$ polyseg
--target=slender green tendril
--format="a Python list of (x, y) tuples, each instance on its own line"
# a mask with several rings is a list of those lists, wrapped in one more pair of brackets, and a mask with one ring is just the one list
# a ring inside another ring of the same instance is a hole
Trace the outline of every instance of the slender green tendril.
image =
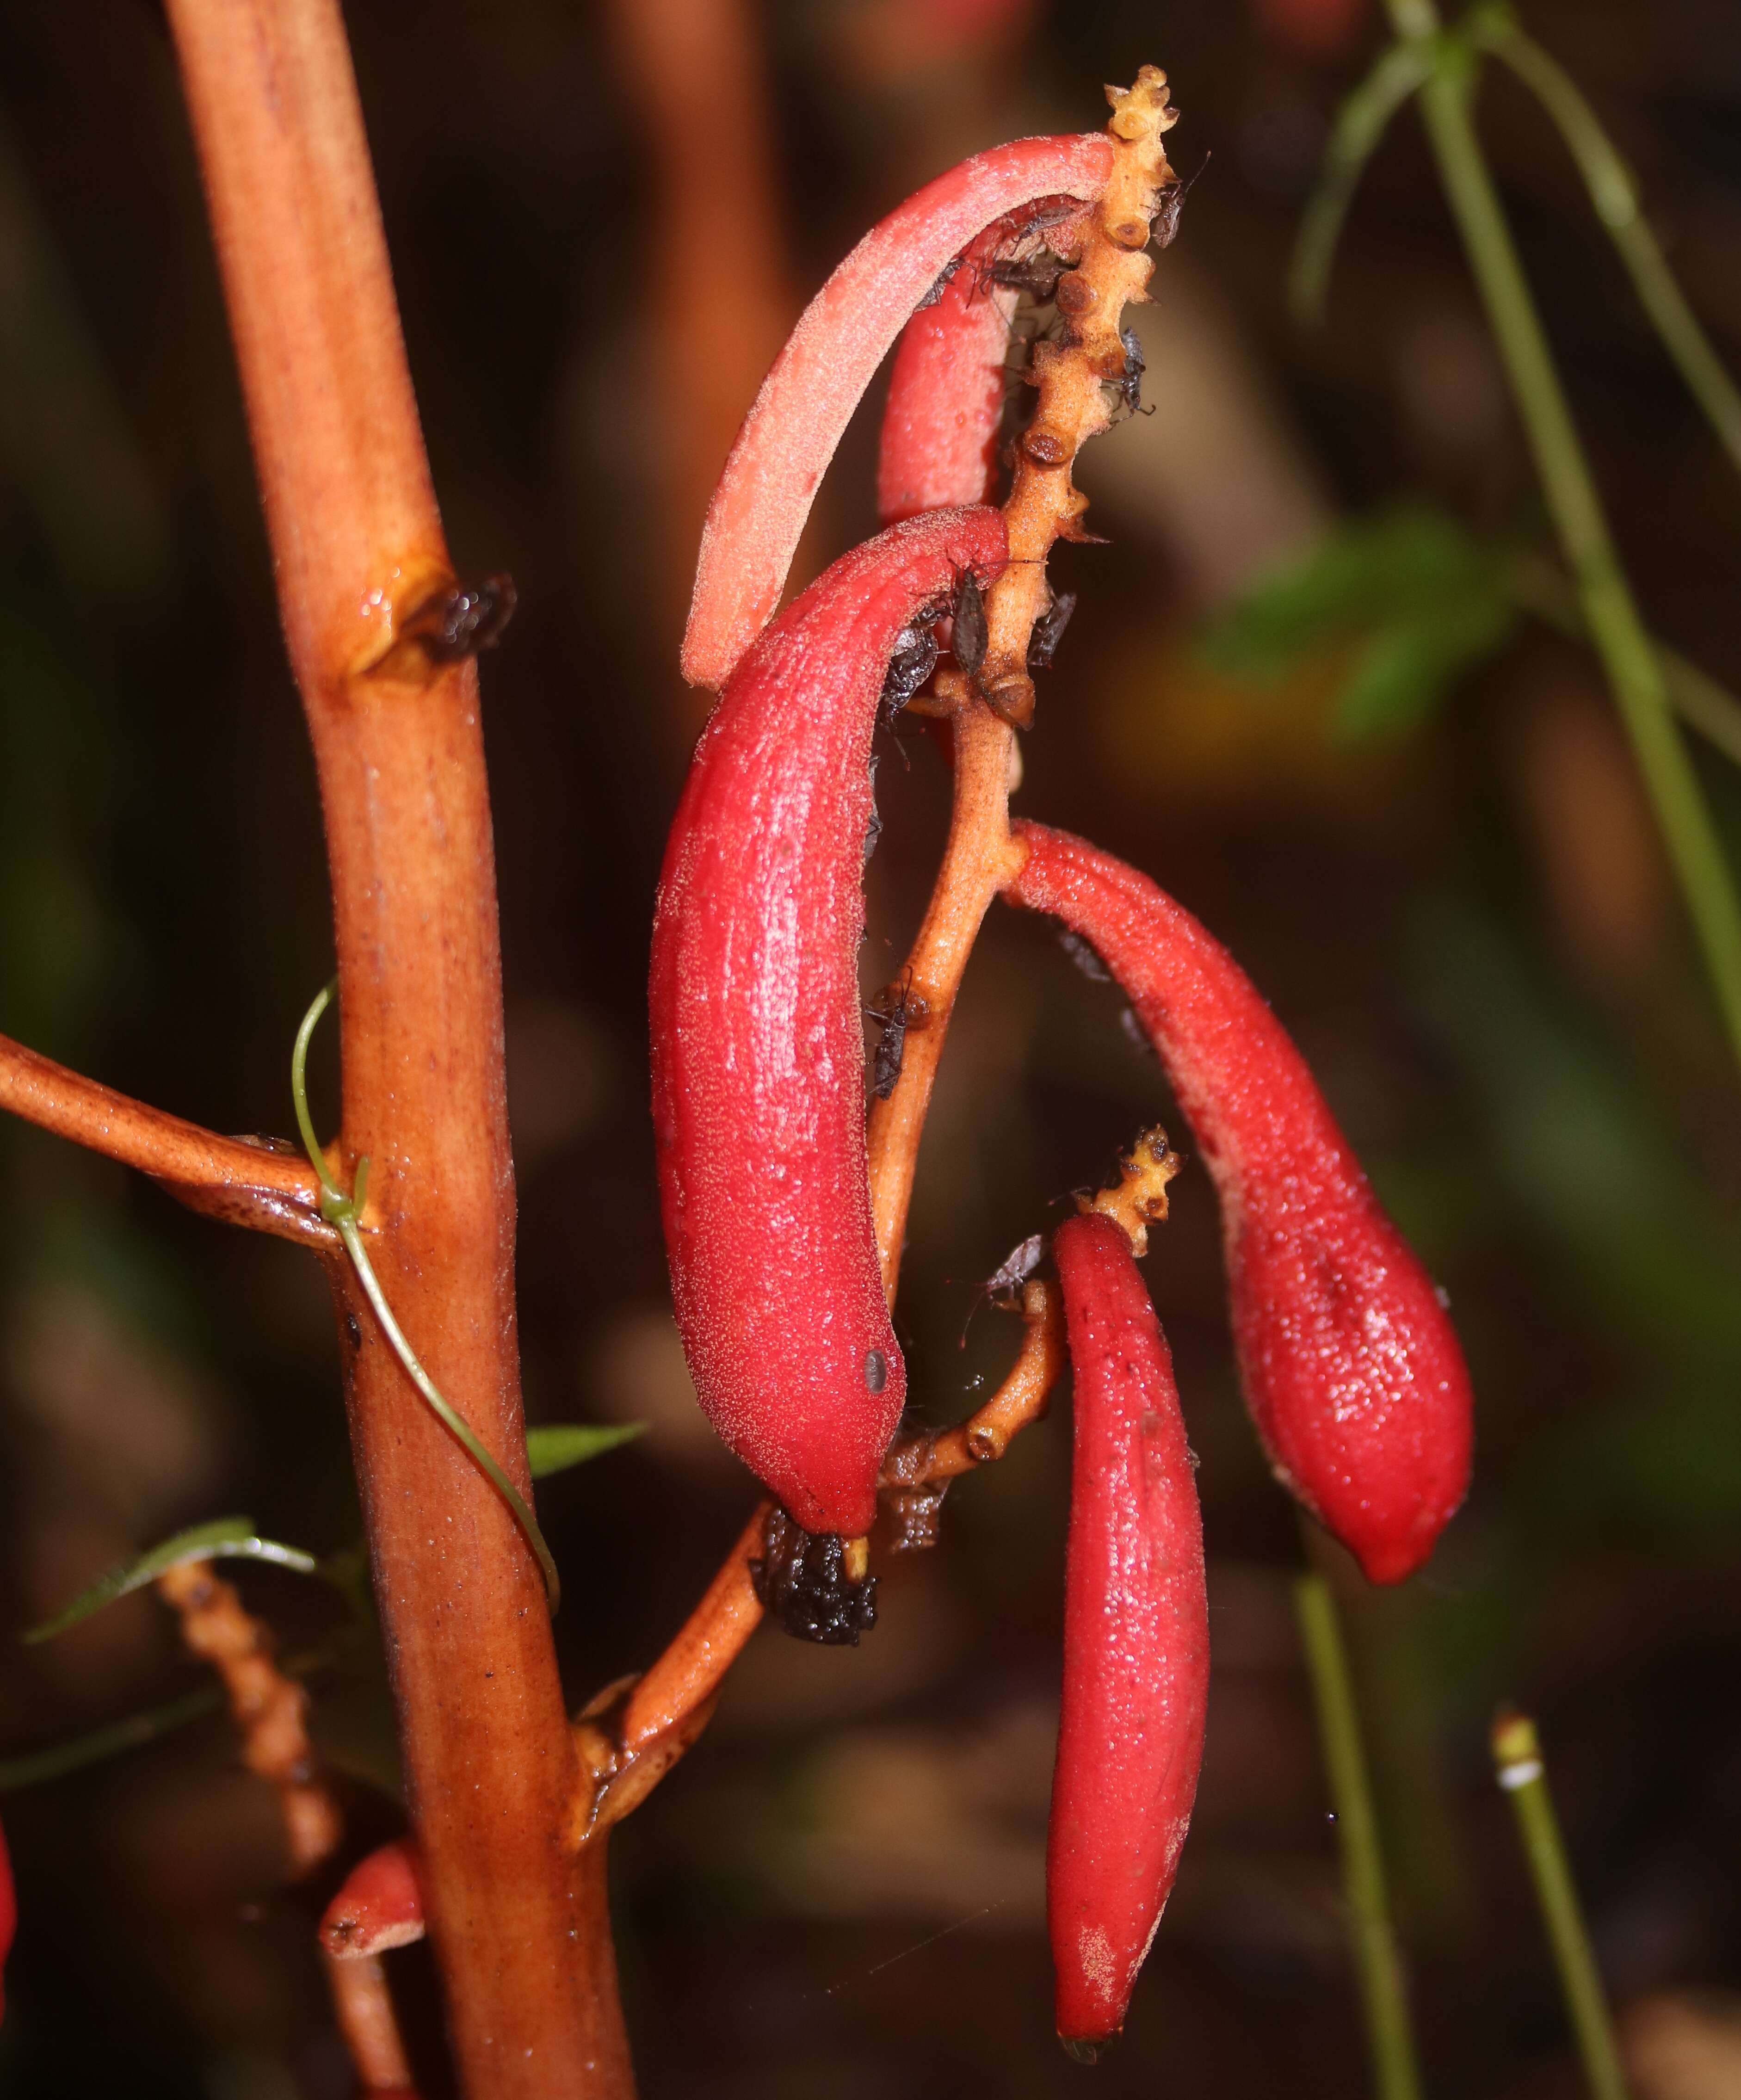
[(1321, 322), (1329, 275), (1344, 223), (1367, 164), (1397, 111), (1424, 82), (1434, 63), (1429, 46), (1409, 42), (1392, 46), (1342, 104), (1328, 143), (1322, 169), (1305, 205), (1289, 271), (1288, 303), (1297, 324), (1316, 327)]
[[(1673, 717), (1664, 666), (1642, 621), (1474, 122), (1473, 98), (1489, 24), (1505, 20), (1490, 8), (1477, 11), (1464, 30), (1444, 32), (1434, 0), (1386, 0), (1392, 22), (1402, 40), (1431, 59), (1417, 95), (1448, 200), (1484, 305), (1575, 589), (1580, 614), (1623, 720), (1737, 1061), (1741, 1062), (1741, 900), (1694, 765)], [(1605, 192), (1611, 212), (1618, 209), (1618, 192)]]
[(560, 1604), (560, 1579), (554, 1560), (527, 1502), (473, 1430), (443, 1395), (417, 1358), (394, 1315), (368, 1255), (359, 1220), (366, 1199), (368, 1158), (358, 1161), (353, 1193), (347, 1196), (334, 1179), (315, 1132), (306, 1096), (306, 1066), (309, 1043), (337, 987), (336, 977), (323, 988), (306, 1013), (297, 1034), (292, 1059), (292, 1088), (298, 1131), (321, 1187), (321, 1217), (337, 1231), (380, 1327), (411, 1381), (432, 1411), (474, 1460), (509, 1508), (541, 1568), (553, 1616)]
[(1554, 57), (1520, 29), (1509, 7), (1487, 5), (1473, 11), (1466, 25), (1472, 40), (1500, 60), (1529, 88), (1560, 132), (1584, 179), (1596, 214), (1611, 238), (1662, 343), (1734, 464), (1741, 470), (1741, 393), (1683, 293), (1642, 211), (1637, 179), (1607, 136), (1580, 87)]

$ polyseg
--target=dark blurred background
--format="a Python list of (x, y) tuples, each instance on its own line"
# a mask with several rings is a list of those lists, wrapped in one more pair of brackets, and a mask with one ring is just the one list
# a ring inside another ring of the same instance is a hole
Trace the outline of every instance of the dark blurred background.
[[(1435, 613), (1488, 548), (1540, 537), (1532, 478), (1425, 144), (1406, 111), (1377, 158), (1342, 247), (1327, 326), (1305, 337), (1289, 324), (1283, 284), (1291, 240), (1339, 98), (1379, 48), (1372, 0), (356, 0), (348, 14), (434, 470), (462, 574), (509, 569), (521, 611), (483, 674), (500, 866), (527, 1396), (531, 1418), (647, 1421), (637, 1445), (548, 1483), (540, 1511), (564, 1566), (558, 1630), (572, 1701), (644, 1664), (681, 1620), (753, 1498), (695, 1410), (668, 1312), (648, 1127), (643, 1001), (650, 899), (666, 824), (698, 721), (673, 668), (694, 529), (729, 436), (802, 298), (860, 233), (920, 179), (1007, 135), (1102, 121), (1100, 83), (1164, 64), (1182, 112), (1175, 157), (1197, 179), (1140, 322), (1155, 408), (1098, 443), (1079, 467), (1110, 545), (1064, 550), (1060, 579), (1082, 599), (1027, 742), (1027, 812), (1086, 832), (1152, 871), (1240, 955), (1315, 1065), (1376, 1181), (1450, 1290), (1480, 1395), (1477, 1486), (1430, 1569), (1400, 1595), (1364, 1594), (1320, 1547), (1342, 1597), (1435, 2096), (1552, 2097), (1582, 2089), (1484, 1732), (1496, 1704), (1515, 1697), (1541, 1716), (1558, 1798), (1642, 2100), (1741, 2093), (1741, 1096), (1615, 718), (1591, 658), (1491, 606), (1428, 669), (1354, 721), (1338, 698), (1371, 633)], [(1213, 1194), (1199, 1168), (1147, 1264), (1176, 1354), (1205, 1501), (1215, 1671), (1197, 1826), (1121, 2052), (1090, 2074), (1066, 2063), (1051, 2036), (1042, 1847), (1059, 1653), (1068, 1406), (990, 1475), (959, 1485), (936, 1553), (887, 1564), (882, 1624), (857, 1652), (808, 1651), (765, 1630), (729, 1685), (716, 1723), (681, 1770), (618, 1836), (616, 1901), (629, 2018), (649, 2098), (1346, 2094), (1366, 2088), (1331, 1829), (1289, 1584), (1307, 1551), (1237, 1397), (1223, 1314)], [(229, 1131), (284, 1130), (291, 1034), (330, 967), (312, 769), (277, 633), (271, 580), (198, 182), (161, 16), (148, 0), (0, 1), (0, 1029), (130, 1092)], [(318, 1552), (354, 1541), (355, 1511), (324, 1288), (314, 1264), (279, 1242), (226, 1235), (120, 1171), (16, 1125), (0, 1125), (0, 1756), (51, 1745), (201, 1682), (148, 1593), (24, 1651), (13, 1631), (180, 1524), (240, 1510)], [(20, 1873), (0, 2093), (336, 2100), (350, 2089), (303, 1917), (276, 1895), (280, 1838), (270, 1798), (213, 1720), (0, 1804)], [(983, 1277), (1170, 1102), (1110, 989), (1082, 980), (1042, 927), (995, 915), (968, 979), (928, 1136), (899, 1314), (926, 1420), (957, 1418), (1001, 1374), (1013, 1323), (981, 1311)], [(1545, 120), (1494, 80), (1483, 130), (1612, 514), (1651, 622), (1708, 672), (1740, 686), (1741, 488), (1655, 345)], [(1717, 0), (1532, 7), (1528, 24), (1576, 73), (1639, 170), (1677, 269), (1731, 364), (1741, 355), (1741, 11)], [(946, 814), (947, 783), (923, 739), (884, 757), (867, 987), (891, 977), (915, 924)], [(335, 1764), (390, 1787), (394, 1756), (379, 1681), (365, 1665), (315, 1679), (317, 1729)], [(813, 568), (871, 527), (875, 399), (854, 426), (807, 547)], [(320, 1643), (334, 1617), (324, 1596), (267, 1569), (238, 1578), (293, 1650)], [(1307, 613), (1263, 676), (1252, 670), (1248, 593), (1290, 573)], [(1356, 523), (1353, 610), (1312, 566), (1324, 535)], [(1700, 745), (1696, 756), (1732, 845), (1741, 847), (1741, 778)]]

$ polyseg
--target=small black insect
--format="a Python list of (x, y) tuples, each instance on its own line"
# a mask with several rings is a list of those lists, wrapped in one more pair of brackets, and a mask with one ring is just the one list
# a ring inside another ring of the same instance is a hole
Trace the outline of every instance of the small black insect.
[(355, 1315), (347, 1313), (345, 1321), (345, 1330), (347, 1339), (353, 1348), (360, 1348), (363, 1339), (361, 1326)]
[(1028, 295), (1042, 305), (1052, 302), (1060, 277), (1071, 265), (1052, 251), (1043, 247), (1026, 256), (995, 260), (989, 270), (992, 283)]
[(876, 756), (872, 756), (869, 761), (869, 772), (871, 795), (870, 808), (864, 844), (864, 866), (868, 867), (879, 840), (883, 829), (883, 824), (875, 801), (875, 776), (879, 761)]
[(1057, 936), (1060, 946), (1082, 973), (1091, 982), (1107, 982), (1111, 981), (1110, 975), (1096, 951), (1085, 939), (1069, 929), (1060, 929)]
[(1179, 218), (1186, 197), (1206, 167), (1210, 156), (1206, 152), (1203, 161), (1188, 179), (1183, 181), (1175, 179), (1165, 192), (1152, 226), (1151, 240), (1154, 245), (1162, 249), (1170, 245), (1176, 236)]
[(988, 629), (983, 595), (976, 578), (971, 569), (962, 571), (954, 600), (951, 649), (959, 668), (970, 677), (977, 673), (985, 659), (988, 640)]
[(1142, 384), (1146, 366), (1139, 340), (1133, 329), (1127, 327), (1121, 330), (1120, 339), (1125, 352), (1122, 377), (1115, 385), (1128, 414), (1144, 413), (1141, 395)]
[(407, 623), (407, 633), (416, 635), (432, 660), (443, 664), (457, 663), (482, 650), (496, 646), (517, 606), (517, 591), (510, 576), (500, 573), (477, 585), (457, 587), (431, 602)]
[(901, 629), (897, 635), (879, 702), (879, 721), (884, 727), (892, 727), (895, 717), (924, 686), (934, 670), (939, 651), (934, 623), (943, 609), (922, 608), (913, 621)]
[(900, 1079), (904, 1061), (905, 1040), (909, 1027), (921, 1024), (927, 1011), (924, 1001), (912, 994), (910, 979), (897, 986), (887, 987), (866, 1012), (881, 1030), (873, 1060), (871, 1092), (877, 1100), (890, 1099)]
[(962, 258), (958, 257), (946, 264), (935, 281), (913, 310), (915, 314), (933, 307), (940, 301), (945, 289), (962, 266)]
[(1044, 1234), (1035, 1233), (1019, 1244), (987, 1280), (984, 1286), (986, 1295), (994, 1299), (1012, 1296), (1033, 1273), (1044, 1255), (1046, 1243)]
[(1050, 668), (1058, 646), (1074, 611), (1078, 599), (1075, 593), (1057, 593), (1044, 612), (1036, 620), (1031, 633), (1027, 655), (1027, 666), (1030, 672)]

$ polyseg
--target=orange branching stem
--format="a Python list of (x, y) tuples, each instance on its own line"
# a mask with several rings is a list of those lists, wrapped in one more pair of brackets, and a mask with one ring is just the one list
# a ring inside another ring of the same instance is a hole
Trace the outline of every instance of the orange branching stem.
[(1003, 1458), (1019, 1432), (1043, 1418), (1066, 1361), (1064, 1321), (1056, 1285), (1033, 1278), (1024, 1286), (1020, 1307), (1025, 1330), (1016, 1361), (996, 1392), (964, 1422), (946, 1431), (928, 1432), (896, 1443), (884, 1462), (882, 1487), (896, 1495), (954, 1479)]
[(337, 1235), (320, 1217), (318, 1180), (296, 1148), (269, 1140), (223, 1137), (126, 1096), (0, 1035), (0, 1109), (155, 1178), (180, 1201), (207, 1215), (324, 1249), (337, 1248)]
[[(608, 1827), (637, 1807), (707, 1726), (725, 1675), (762, 1618), (762, 1608), (751, 1581), (748, 1564), (766, 1550), (766, 1529), (775, 1504), (762, 1502), (682, 1629), (648, 1673), (605, 1688), (574, 1724), (580, 1772), (570, 1834), (577, 1846), (597, 1842)], [(936, 1485), (1003, 1456), (1020, 1430), (1042, 1417), (1066, 1360), (1061, 1310), (1054, 1286), (1036, 1278), (1025, 1284), (1021, 1303), (1025, 1332), (1016, 1362), (995, 1394), (957, 1428), (907, 1440), (893, 1449), (881, 1480), (907, 1546), (929, 1542), (915, 1533), (941, 1500)]]
[(413, 2100), (410, 2071), (381, 1961), (375, 1956), (342, 1958), (323, 1951), (322, 1960), (337, 2023), (346, 2043), (364, 2093), (399, 2095), (402, 2100)]
[(300, 1880), (329, 1856), (341, 1840), (342, 1824), (337, 1803), (319, 1776), (306, 1727), (307, 1692), (276, 1666), (271, 1631), (243, 1608), (235, 1586), (215, 1575), (207, 1560), (192, 1560), (170, 1568), (156, 1578), (157, 1592), (178, 1615), (183, 1641), (191, 1652), (215, 1669), (223, 1685), (232, 1716), (242, 1736), (244, 1762), (277, 1790), (282, 1810), (292, 1877)]
[[(387, 1299), (426, 1368), (528, 1496), (513, 1301), (514, 1201), (505, 1104), (497, 907), (477, 678), (423, 449), (353, 74), (337, 0), (167, 0), (214, 224), (267, 520), (284, 631), (316, 757), (333, 890), (342, 1029), (343, 1125), (330, 1154), (346, 1186), (367, 1154), (371, 1258)], [(353, 1446), (427, 1907), (460, 2084), (469, 2100), (628, 2094), (632, 2089), (600, 1874), (581, 1869), (562, 1840), (573, 1792), (574, 1758), (541, 1577), (509, 1507), (423, 1403), (377, 1327), (347, 1264), (330, 1262)]]
[(1086, 501), (1073, 484), (1070, 467), (1080, 445), (1108, 427), (1113, 412), (1108, 390), (1125, 373), (1120, 324), (1125, 306), (1144, 299), (1153, 262), (1147, 252), (1153, 217), (1173, 177), (1161, 139), (1176, 121), (1163, 72), (1145, 66), (1130, 90), (1109, 89), (1115, 151), (1113, 174), (1098, 208), (1089, 218), (1080, 262), (1058, 282), (1057, 302), (1067, 321), (1062, 340), (1035, 344), (1030, 376), (1038, 390), (1034, 416), (1020, 442), (1005, 512), (1010, 564), (987, 594), (988, 648), (974, 681), (949, 673), (938, 678), (938, 699), (953, 715), (955, 773), (954, 809), (943, 866), (902, 980), (928, 1017), (923, 1030), (908, 1035), (900, 1078), (888, 1099), (874, 1103), (870, 1120), (870, 1167), (874, 1217), (885, 1290), (893, 1301), (923, 1129), (948, 1026), (971, 951), (990, 902), (1017, 869), (1008, 820), (1008, 796), (1019, 774), (1013, 730), (1031, 721), (1034, 693), (1026, 661), (1034, 624), (1049, 602), (1046, 559), (1058, 537), (1082, 538)]
[[(342, 1838), (342, 1819), (337, 1802), (320, 1774), (306, 1725), (307, 1694), (303, 1687), (277, 1667), (271, 1630), (245, 1609), (235, 1586), (215, 1575), (208, 1561), (194, 1560), (171, 1568), (156, 1579), (157, 1593), (178, 1613), (183, 1639), (191, 1652), (214, 1667), (223, 1685), (248, 1768), (276, 1789), (281, 1807), (291, 1877), (302, 1881), (333, 1855)], [(344, 1961), (322, 1957), (337, 2020), (367, 2093), (408, 2089), (410, 2076), (392, 2003), (378, 1960)]]

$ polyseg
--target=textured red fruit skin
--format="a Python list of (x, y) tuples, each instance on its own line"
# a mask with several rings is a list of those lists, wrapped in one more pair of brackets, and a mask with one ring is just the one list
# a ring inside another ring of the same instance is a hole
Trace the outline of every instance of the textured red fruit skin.
[(650, 990), (654, 1113), (663, 1213), (676, 1314), (701, 1403), (720, 1433), (807, 1532), (860, 1535), (874, 1519), (877, 1470), (902, 1407), (906, 1380), (880, 1281), (868, 1189), (858, 951), (863, 930), (862, 865), (871, 804), (868, 761), (878, 700), (896, 635), (923, 605), (946, 601), (968, 567), (985, 581), (1001, 571), (1007, 549), (1001, 514), (985, 508), (928, 514), (893, 528), (840, 559), (763, 634), (727, 687), (699, 742), (668, 846), (655, 913)]
[(1047, 1846), (1047, 1916), (1055, 1970), (1057, 2032), (1067, 2040), (1102, 2042), (1117, 2033), (1171, 1886), (1195, 1798), (1204, 1737), (1210, 1662), (1201, 1522), (1193, 1471), (1166, 1343), (1122, 1228), (1092, 1212), (1065, 1222), (1054, 1238), (1073, 1370), (1074, 1436), (1065, 1592), (1064, 1691)]
[[(885, 525), (934, 508), (989, 501), (997, 474), (997, 442), (1008, 382), (1005, 362), (1017, 294), (990, 280), (990, 265), (1019, 239), (1040, 205), (1071, 205), (1071, 199), (1044, 199), (990, 226), (965, 249), (958, 268), (933, 304), (914, 313), (901, 332), (891, 373), (879, 442), (878, 515)], [(1069, 221), (1047, 227), (1047, 239), (1070, 253), (1078, 237)]]
[[(3, 1966), (15, 1937), (17, 1919), (15, 1891), (3, 1828), (0, 1828), (0, 1972), (3, 1972)], [(5, 2006), (3, 1973), (0, 1973), (0, 2018), (3, 2019)]]
[(364, 1858), (354, 1867), (324, 1914), (318, 1932), (322, 1943), (331, 1953), (351, 1957), (372, 1955), (421, 1939), (425, 1930), (419, 1851), (410, 1838), (392, 1841)]
[(1104, 134), (1020, 140), (972, 157), (923, 188), (866, 235), (809, 304), (766, 377), (729, 457), (706, 518), (682, 656), (683, 674), (692, 684), (721, 688), (775, 608), (818, 485), (848, 420), (882, 360), (943, 269), (992, 221), (1033, 200), (1060, 194), (1091, 200), (1103, 190), (1112, 165), (1113, 143)]
[(1246, 1399), (1278, 1477), (1357, 1557), (1373, 1582), (1399, 1582), (1421, 1565), (1468, 1489), (1472, 1439), (1472, 1396), (1462, 1352), (1430, 1277), (1377, 1200), (1297, 1049), (1237, 964), (1196, 920), (1145, 877), (1080, 839), (1025, 822), (1015, 828), (1029, 855), (1009, 899), (1057, 917), (1091, 944), (1128, 996), (1163, 1063), (1220, 1195), (1233, 1331)]

